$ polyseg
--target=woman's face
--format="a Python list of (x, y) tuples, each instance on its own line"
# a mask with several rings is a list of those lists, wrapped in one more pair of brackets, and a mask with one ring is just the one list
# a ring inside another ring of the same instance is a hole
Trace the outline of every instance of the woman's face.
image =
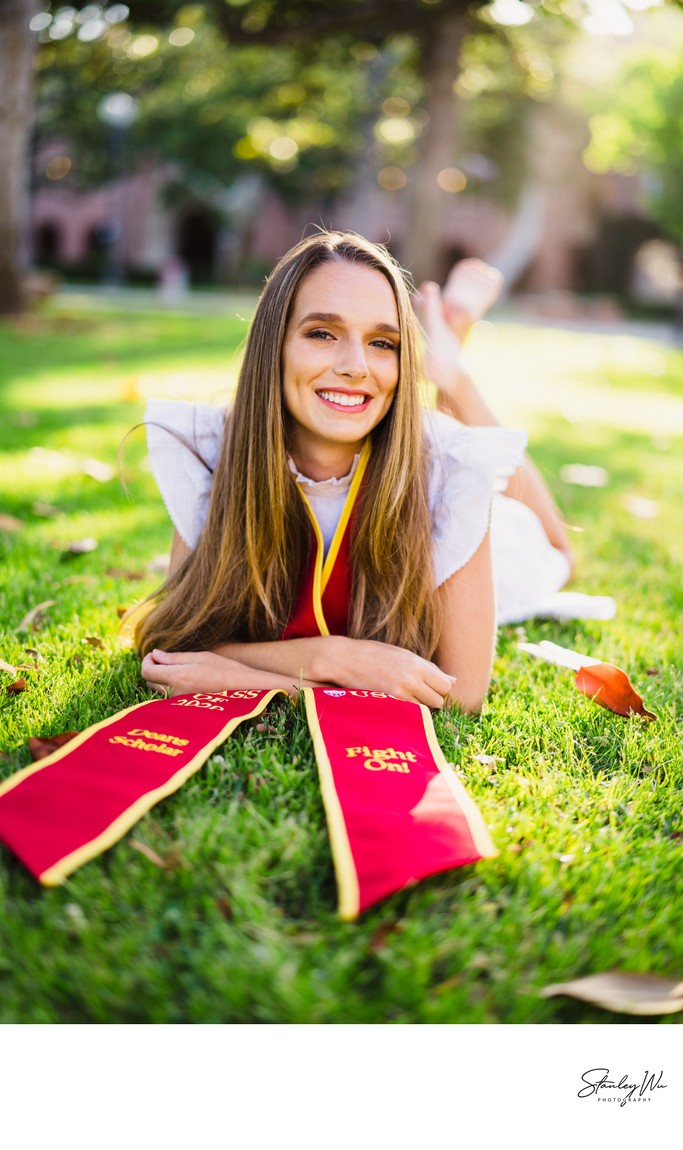
[(333, 260), (312, 271), (299, 289), (285, 336), (283, 348), (283, 381), (284, 401), (292, 422), (291, 450), (301, 471), (329, 460), (332, 466), (346, 457), (350, 466), (353, 454), (360, 450), (363, 441), (389, 411), (398, 382), (400, 334), (397, 304), (391, 284), (382, 273), (365, 265)]

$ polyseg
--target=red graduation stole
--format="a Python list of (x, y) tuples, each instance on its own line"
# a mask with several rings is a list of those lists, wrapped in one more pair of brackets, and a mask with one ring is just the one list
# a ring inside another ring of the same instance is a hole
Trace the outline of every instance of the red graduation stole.
[[(305, 706), (314, 746), (338, 884), (340, 916), (350, 920), (382, 898), (429, 875), (497, 854), (478, 810), (441, 754), (428, 708), (371, 690), (304, 689)], [(156, 803), (179, 788), (240, 723), (261, 713), (272, 697), (285, 691), (245, 690), (187, 695), (141, 703), (87, 729), (60, 749), (0, 784), (0, 838), (44, 886), (56, 886), (77, 868), (115, 844)], [(303, 492), (316, 541), (292, 617), (281, 638), (347, 633), (348, 577), (352, 518), (371, 450), (366, 443), (326, 560), (320, 528)]]
[[(428, 708), (370, 690), (304, 689), (304, 699), (315, 751), (339, 891), (339, 914), (348, 921), (382, 898), (429, 875), (497, 854), (478, 810), (441, 754)], [(56, 886), (77, 868), (115, 844), (156, 803), (179, 788), (240, 723), (260, 714), (273, 696), (286, 692), (248, 690), (198, 694), (143, 702), (87, 729), (55, 753), (20, 771), (0, 785), (0, 839), (44, 886)]]
[(346, 635), (349, 595), (350, 543), (354, 513), (370, 456), (370, 440), (366, 439), (344, 506), (341, 517), (334, 534), (327, 556), (323, 561), (324, 543), (321, 531), (309, 502), (302, 488), (298, 488), (304, 501), (311, 524), (314, 539), (308, 564), (291, 617), (281, 637), (287, 639), (335, 634)]
[(236, 690), (217, 695), (202, 693), (140, 703), (86, 729), (59, 750), (17, 773), (0, 785), (0, 840), (12, 850), (43, 885), (57, 886), (74, 870), (118, 841), (153, 805), (179, 788), (242, 721), (260, 714), (272, 697), (285, 691)]
[(317, 763), (337, 879), (340, 917), (350, 920), (381, 899), (432, 874), (498, 854), (479, 811), (445, 759), (437, 741), (429, 709), (422, 705), (399, 700), (383, 693), (361, 690), (305, 688), (303, 692)]

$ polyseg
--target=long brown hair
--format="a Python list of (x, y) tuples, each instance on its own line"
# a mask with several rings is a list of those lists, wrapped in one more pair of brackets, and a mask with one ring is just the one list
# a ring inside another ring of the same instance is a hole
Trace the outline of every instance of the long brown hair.
[(339, 261), (361, 264), (384, 274), (396, 297), (401, 338), (399, 379), (391, 409), (372, 433), (372, 451), (356, 519), (351, 549), (352, 591), (348, 634), (358, 638), (375, 638), (431, 657), (437, 647), (440, 625), (432, 572), (431, 525), (427, 494), (426, 453), (423, 440), (417, 384), (416, 329), (406, 275), (385, 249), (349, 232), (322, 232), (302, 241), (279, 261), (266, 283), (252, 322), (232, 411), (228, 418), (213, 478), (211, 498), (206, 522), (195, 550), (167, 580), (135, 627), (135, 643), (142, 655), (154, 647), (177, 651), (210, 649), (224, 642), (274, 640), (280, 636), (291, 614), (308, 556), (311, 532), (305, 509), (288, 466), (287, 417), (282, 391), (282, 347), (295, 298), (306, 277), (323, 264)]

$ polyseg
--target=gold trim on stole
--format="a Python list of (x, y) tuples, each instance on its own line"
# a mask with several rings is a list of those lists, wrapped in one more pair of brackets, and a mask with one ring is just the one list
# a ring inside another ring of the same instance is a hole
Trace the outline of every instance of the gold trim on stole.
[(313, 528), (317, 546), (313, 585), (313, 604), (315, 616), (321, 635), (328, 637), (330, 633), (323, 611), (322, 598), (330, 578), (341, 544), (346, 529), (368, 464), (371, 452), (371, 443), (368, 437), (363, 446), (358, 465), (345, 501), (341, 516), (334, 533), (327, 556), (323, 566), (324, 542), (320, 528), (310, 503), (301, 485), (297, 484)]
[(314, 694), (311, 688), (302, 688), (309, 728), (313, 743), (322, 797), (325, 810), (338, 889), (338, 913), (344, 921), (353, 921), (359, 914), (360, 897), (358, 876), (346, 828), (345, 820), (335, 784), (333, 772), (320, 726)]

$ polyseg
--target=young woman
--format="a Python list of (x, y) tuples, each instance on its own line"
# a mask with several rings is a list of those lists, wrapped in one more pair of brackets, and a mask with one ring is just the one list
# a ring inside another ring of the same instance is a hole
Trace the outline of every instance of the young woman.
[[(282, 258), (267, 281), (252, 322), (233, 407), (228, 414), (216, 407), (154, 401), (147, 412), (151, 465), (176, 528), (169, 577), (135, 629), (147, 683), (174, 693), (315, 685), (373, 689), (438, 708), (451, 701), (472, 712), (480, 708), (490, 680), (496, 621), (489, 520), (496, 477), (514, 477), (522, 496), (559, 521), (545, 488), (523, 457), (525, 434), (495, 427), (472, 399), (458, 355), (457, 315), (447, 316), (436, 286), (424, 285), (421, 304), (428, 340), (429, 369), (445, 412), (426, 411), (419, 406), (417, 328), (405, 275), (384, 249), (350, 233), (322, 233), (305, 240)], [(543, 544), (564, 561), (550, 591), (560, 587), (570, 573), (563, 536), (551, 540), (535, 512), (517, 499), (537, 522)], [(490, 426), (464, 427), (475, 420)]]

